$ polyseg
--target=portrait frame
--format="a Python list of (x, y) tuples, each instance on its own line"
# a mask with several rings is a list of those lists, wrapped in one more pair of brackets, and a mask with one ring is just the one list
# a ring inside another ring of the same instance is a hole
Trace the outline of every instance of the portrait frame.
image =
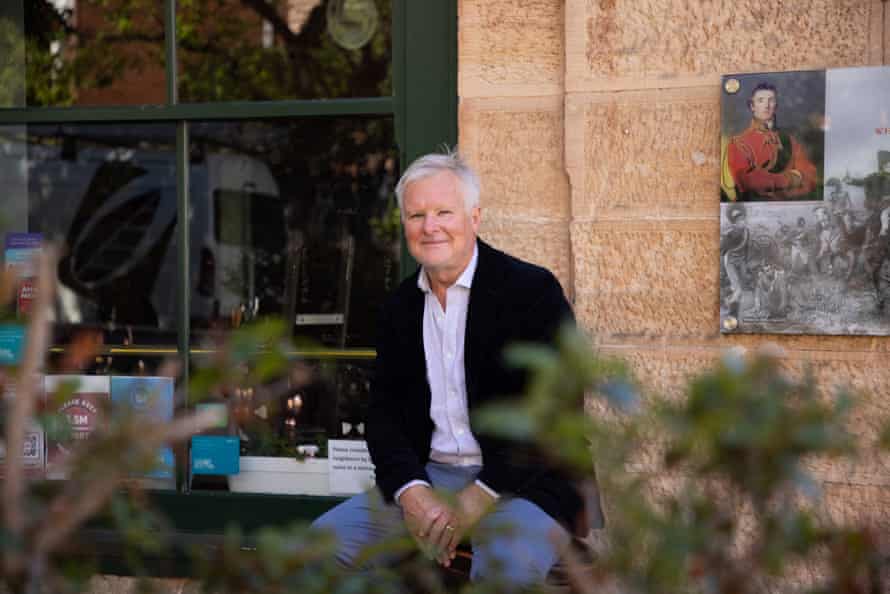
[[(722, 77), (721, 126), (720, 252), (720, 332), (727, 333), (821, 334), (890, 336), (890, 120), (885, 101), (890, 94), (890, 67), (861, 68), (730, 75)], [(762, 93), (758, 115), (749, 102), (755, 88), (775, 88), (776, 122), (750, 130), (769, 114), (769, 93)], [(772, 148), (790, 146), (789, 137), (806, 153), (810, 169), (801, 161), (783, 161)], [(807, 192), (782, 189), (783, 180), (803, 178), (815, 171)], [(749, 144), (736, 151), (735, 161), (728, 155), (731, 144)], [(726, 187), (735, 181), (737, 193), (733, 195)], [(758, 157), (744, 163), (738, 155)], [(745, 116), (750, 118), (748, 127), (741, 131)], [(787, 136), (779, 137), (775, 130), (787, 130)], [(748, 137), (739, 138), (748, 129)]]

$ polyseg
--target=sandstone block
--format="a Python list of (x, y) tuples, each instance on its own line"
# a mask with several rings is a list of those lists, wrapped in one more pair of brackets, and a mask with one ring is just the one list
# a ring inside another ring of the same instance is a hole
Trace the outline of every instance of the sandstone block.
[(680, 401), (685, 398), (689, 381), (713, 367), (720, 355), (720, 351), (716, 349), (674, 347), (601, 345), (598, 350), (605, 356), (620, 358), (625, 361), (644, 390), (646, 401), (650, 403), (660, 399), (667, 399), (673, 401)]
[(824, 503), (827, 514), (833, 521), (843, 526), (867, 526), (885, 533), (890, 527), (890, 490), (883, 487), (827, 483), (824, 488)]
[(603, 219), (627, 218), (704, 217), (715, 218), (719, 216), (719, 89), (702, 88), (623, 93), (603, 93), (568, 96), (566, 100), (566, 161), (572, 184), (572, 206), (575, 217)]
[(729, 346), (738, 346), (753, 351), (766, 347), (777, 347), (783, 351), (812, 352), (814, 357), (822, 353), (835, 352), (852, 356), (857, 353), (886, 352), (890, 346), (890, 337), (850, 336), (790, 335), (746, 334), (737, 335), (723, 335), (720, 340)]
[(572, 249), (575, 268), (576, 312), (581, 323), (605, 343), (649, 341), (655, 338), (676, 342), (716, 338), (718, 331), (718, 287), (717, 220), (623, 223), (602, 223), (576, 222), (571, 225)]
[(570, 300), (572, 295), (571, 262), (568, 234), (568, 226), (567, 221), (542, 219), (522, 219), (488, 211), (484, 213), (480, 233), (480, 237), (494, 246), (520, 258), (545, 267), (556, 275)]
[(507, 0), (461, 0), (459, 7), (459, 93), (460, 97), (525, 95), (530, 96), (561, 94), (564, 68), (564, 23), (563, 2), (559, 0), (528, 0), (518, 3)]
[(815, 0), (802, 4), (796, 0), (780, 0), (769, 3), (752, 0), (725, 2), (714, 0), (566, 0), (566, 87), (569, 92), (580, 91), (645, 88), (685, 87), (704, 84), (716, 85), (722, 73), (820, 69), (830, 67), (880, 65), (883, 53), (882, 8), (880, 0)]
[(482, 186), (482, 208), (505, 215), (526, 217), (567, 218), (569, 214), (569, 193), (563, 158), (563, 104), (559, 97), (546, 98), (471, 99), (460, 102), (460, 149), (480, 175)]

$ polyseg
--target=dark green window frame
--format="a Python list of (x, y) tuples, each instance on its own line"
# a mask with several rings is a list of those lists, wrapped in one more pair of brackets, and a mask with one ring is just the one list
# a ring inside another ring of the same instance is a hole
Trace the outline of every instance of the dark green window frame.
[[(401, 163), (406, 164), (423, 154), (457, 142), (457, 0), (393, 0), (393, 28), (392, 41), (393, 95), (389, 97), (351, 99), (179, 104), (177, 90), (175, 19), (177, 0), (165, 0), (165, 38), (167, 101), (164, 105), (107, 107), (32, 107), (0, 109), (0, 125), (21, 125), (45, 123), (120, 122), (175, 122), (177, 126), (177, 195), (179, 220), (186, 220), (188, 193), (188, 143), (189, 123), (193, 120), (236, 119), (362, 115), (391, 115), (394, 119)], [(246, 533), (262, 525), (284, 525), (292, 521), (312, 519), (341, 499), (324, 497), (178, 491), (153, 493), (153, 497), (161, 510), (166, 512), (180, 535), (220, 535), (228, 523), (238, 523)], [(180, 283), (177, 352), (184, 354), (193, 352), (189, 340), (189, 225), (178, 225)], [(401, 274), (405, 277), (415, 266), (402, 243)], [(176, 567), (170, 566), (158, 573), (177, 573)]]

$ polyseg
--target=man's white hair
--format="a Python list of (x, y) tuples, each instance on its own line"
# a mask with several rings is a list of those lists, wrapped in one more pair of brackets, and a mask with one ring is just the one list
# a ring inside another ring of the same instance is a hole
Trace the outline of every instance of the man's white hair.
[(481, 185), (478, 177), (471, 167), (466, 163), (456, 147), (444, 153), (432, 153), (419, 157), (405, 170), (396, 186), (395, 191), (399, 208), (404, 217), (404, 206), (403, 202), (405, 191), (410, 184), (435, 175), (444, 171), (448, 171), (455, 175), (461, 184), (466, 211), (469, 213), (473, 208), (478, 206), (481, 189)]

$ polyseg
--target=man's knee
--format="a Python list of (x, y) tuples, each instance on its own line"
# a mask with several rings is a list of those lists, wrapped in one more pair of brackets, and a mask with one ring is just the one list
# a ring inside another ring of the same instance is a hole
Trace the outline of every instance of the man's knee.
[(341, 511), (337, 511), (343, 503), (328, 510), (324, 513), (313, 520), (310, 526), (314, 529), (319, 531), (336, 532), (338, 527), (342, 524)]
[(390, 506), (383, 505), (370, 493), (357, 495), (329, 510), (317, 518), (311, 525), (315, 529), (326, 532), (334, 537), (334, 553), (338, 564), (342, 567), (352, 569), (365, 569), (387, 562), (386, 554), (370, 556), (366, 555), (368, 545), (381, 542), (396, 533), (400, 524), (399, 512)]
[(311, 523), (311, 528), (334, 537), (333, 552), (338, 565), (343, 568), (354, 569), (356, 562), (359, 547), (348, 544), (356, 539), (350, 536), (349, 515), (344, 513), (344, 509), (340, 509), (344, 504), (340, 504), (321, 515)]
[(516, 539), (502, 539), (498, 538), (479, 546), (474, 545), (471, 577), (472, 581), (489, 580), (500, 581), (515, 587), (525, 587), (544, 583), (550, 570), (556, 562), (557, 556), (548, 550), (544, 551), (538, 544)]
[(558, 560), (560, 552), (570, 539), (567, 532), (538, 506), (524, 499), (513, 499), (503, 503), (481, 523), (473, 542), (473, 565), (471, 572), (471, 579), (499, 579), (515, 586), (526, 586), (543, 583), (552, 567)]

